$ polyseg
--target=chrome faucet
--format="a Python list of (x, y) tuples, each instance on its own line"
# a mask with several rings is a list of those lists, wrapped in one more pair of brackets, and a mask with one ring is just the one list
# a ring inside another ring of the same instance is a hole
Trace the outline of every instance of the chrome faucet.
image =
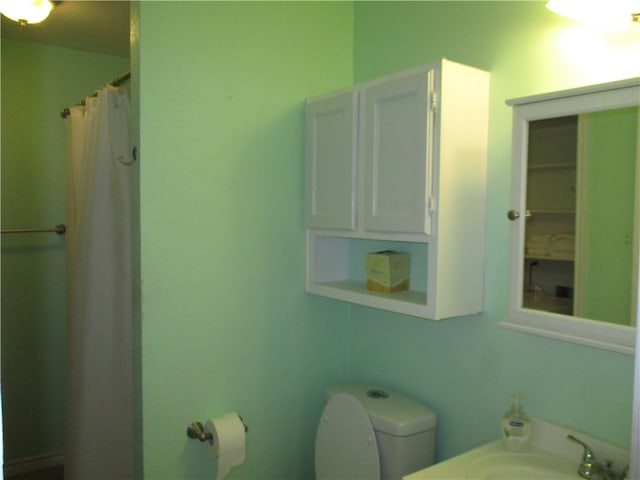
[(620, 472), (614, 471), (612, 467), (613, 461), (607, 460), (603, 463), (597, 460), (596, 459), (590, 447), (586, 444), (572, 435), (568, 435), (567, 438), (572, 441), (581, 445), (584, 449), (583, 456), (576, 472), (585, 479), (596, 480), (626, 480), (629, 467), (628, 465)]

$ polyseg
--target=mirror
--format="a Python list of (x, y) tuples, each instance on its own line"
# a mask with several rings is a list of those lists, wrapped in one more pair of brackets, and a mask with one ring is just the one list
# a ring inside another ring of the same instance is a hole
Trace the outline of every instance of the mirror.
[(640, 78), (511, 100), (506, 103), (513, 106), (512, 210), (508, 214), (511, 221), (509, 316), (501, 325), (509, 328), (632, 354), (634, 350), (637, 301), (639, 207), (637, 187), (639, 178)]

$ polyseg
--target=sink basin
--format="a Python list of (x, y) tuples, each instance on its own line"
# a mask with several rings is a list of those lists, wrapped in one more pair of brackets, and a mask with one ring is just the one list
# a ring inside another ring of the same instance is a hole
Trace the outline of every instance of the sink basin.
[(581, 446), (567, 439), (568, 434), (576, 436), (591, 446), (598, 457), (610, 459), (617, 468), (629, 464), (629, 452), (627, 448), (619, 447), (579, 431), (558, 425), (531, 415), (533, 425), (533, 434), (531, 447), (527, 452), (517, 453), (507, 450), (504, 441), (500, 439), (490, 442), (431, 466), (404, 476), (403, 480), (582, 480), (577, 471), (583, 450)]
[(508, 451), (504, 446), (504, 442), (500, 439), (469, 451), (451, 459), (405, 476), (403, 480), (583, 480), (577, 473), (578, 461), (561, 456), (551, 451), (533, 447), (527, 453), (517, 453)]
[(482, 456), (471, 461), (468, 466), (466, 474), (466, 479), (482, 480), (575, 480), (580, 478), (576, 471), (577, 464), (562, 458), (542, 453), (515, 453), (505, 452)]

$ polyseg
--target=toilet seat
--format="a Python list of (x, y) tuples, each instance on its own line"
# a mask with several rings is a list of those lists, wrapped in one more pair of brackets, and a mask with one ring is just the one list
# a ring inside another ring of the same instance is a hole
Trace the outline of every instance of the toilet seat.
[(362, 405), (354, 396), (344, 393), (338, 393), (332, 397), (326, 405), (320, 420), (317, 432), (315, 452), (316, 480), (336, 480), (340, 479), (349, 480), (371, 480), (380, 478), (380, 465), (378, 449), (375, 434), (368, 413)]

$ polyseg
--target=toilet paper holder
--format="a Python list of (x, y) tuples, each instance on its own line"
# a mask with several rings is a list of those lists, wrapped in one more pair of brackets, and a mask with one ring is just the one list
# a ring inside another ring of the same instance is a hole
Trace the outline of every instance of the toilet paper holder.
[[(188, 425), (187, 430), (187, 436), (192, 439), (196, 439), (202, 442), (209, 442), (210, 445), (213, 445), (213, 435), (209, 432), (205, 432), (204, 427), (202, 423), (198, 421), (194, 421)], [(245, 432), (248, 432), (248, 426), (244, 422), (241, 416), (238, 416), (243, 424)]]

